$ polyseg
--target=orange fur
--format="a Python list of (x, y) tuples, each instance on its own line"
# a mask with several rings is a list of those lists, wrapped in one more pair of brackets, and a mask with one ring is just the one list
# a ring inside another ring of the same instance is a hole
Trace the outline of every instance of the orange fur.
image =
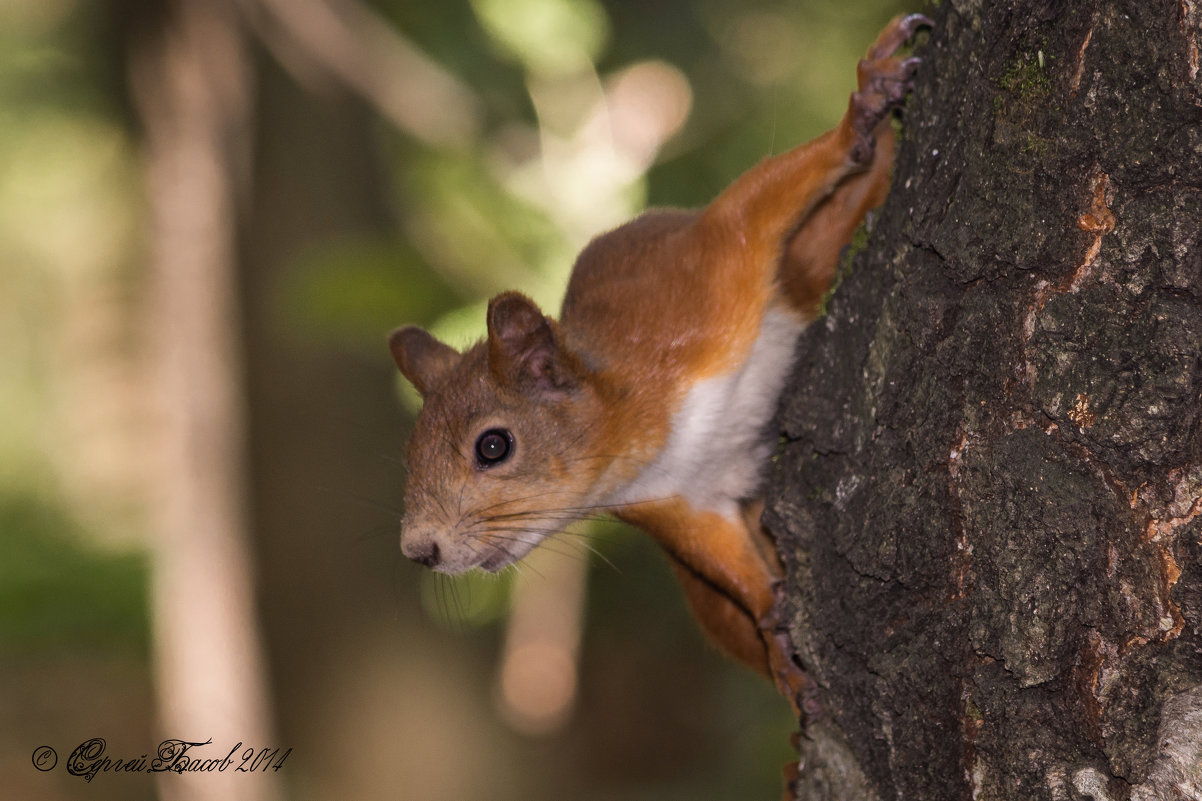
[(654, 210), (594, 240), (578, 257), (557, 323), (518, 293), (501, 294), (489, 304), (487, 340), (460, 355), (413, 326), (396, 331), (390, 341), (397, 364), (427, 401), (412, 438), (402, 547), (406, 554), (440, 571), (501, 570), (571, 519), (606, 510), (650, 533), (668, 552), (698, 620), (724, 650), (774, 680), (801, 716), (812, 694), (777, 618), (774, 594), (780, 566), (758, 523), (761, 472), (773, 439), (765, 429), (784, 379), (796, 331), (813, 316), (832, 279), (840, 251), (887, 190), (894, 143), (886, 115), (904, 97), (914, 65), (891, 55), (924, 19), (916, 16), (893, 20), (858, 67), (860, 87), (836, 129), (753, 167), (700, 212)]
[(888, 191), (894, 147), (892, 131), (887, 120), (878, 129), (873, 160), (868, 172), (850, 177), (809, 215), (790, 239), (780, 271), (781, 290), (793, 307), (810, 317), (814, 315), (830, 286), (842, 249), (849, 241), (867, 213), (882, 203)]

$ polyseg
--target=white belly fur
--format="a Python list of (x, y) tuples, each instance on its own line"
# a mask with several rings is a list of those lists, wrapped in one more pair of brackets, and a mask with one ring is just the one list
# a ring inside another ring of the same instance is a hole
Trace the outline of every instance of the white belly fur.
[(737, 512), (737, 501), (757, 495), (775, 440), (766, 427), (772, 417), (792, 363), (798, 336), (805, 325), (786, 312), (770, 311), (764, 317), (759, 334), (745, 363), (731, 373), (700, 381), (689, 389), (673, 418), (667, 443), (656, 460), (642, 471), (634, 481), (618, 490), (610, 503), (622, 505), (665, 499), (676, 496), (683, 497), (695, 508), (715, 511), (733, 517)]

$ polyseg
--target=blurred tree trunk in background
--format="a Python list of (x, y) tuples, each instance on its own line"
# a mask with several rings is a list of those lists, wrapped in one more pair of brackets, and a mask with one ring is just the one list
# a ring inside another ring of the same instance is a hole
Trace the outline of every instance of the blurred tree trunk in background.
[[(404, 621), (396, 621), (397, 514), (381, 509), (401, 486), (397, 439), (382, 445), (377, 432), (403, 429), (381, 327), (372, 349), (332, 342), (328, 331), (303, 318), (306, 257), (332, 242), (379, 241), (395, 236), (388, 160), (379, 119), (426, 143), (462, 144), (475, 124), (472, 95), (360, 3), (317, 0), (127, 0), (113, 4), (130, 62), (130, 86), (145, 138), (149, 197), (152, 209), (151, 370), (160, 385), (165, 439), (170, 443), (155, 492), (155, 653), (162, 736), (213, 740), (216, 747), (294, 748), (305, 756), (284, 768), (299, 788), (328, 787), (358, 798), (395, 797), (398, 776), (378, 770), (385, 755), (393, 768), (412, 763), (395, 754), (395, 740), (431, 722), (413, 714), (409, 730), (398, 722), (408, 705), (380, 703), (404, 684)], [(255, 777), (229, 772), (198, 776), (185, 787), (171, 775), (160, 790), (171, 798), (266, 799), (279, 794), (271, 772)], [(424, 771), (454, 794), (459, 785), (431, 762)], [(281, 741), (272, 732), (271, 698), (279, 700)], [(253, 573), (263, 605), (263, 642), (258, 631)]]
[[(163, 450), (154, 472), (158, 483), (151, 491), (153, 641), (160, 734), (165, 738), (214, 743), (197, 758), (221, 758), (239, 742), (256, 749), (273, 746), (270, 706), (264, 683), (264, 657), (258, 633), (245, 505), (244, 422), (237, 271), (237, 189), (248, 161), (252, 85), (239, 19), (227, 0), (173, 0), (139, 5), (141, 13), (124, 15), (131, 92), (142, 124), (149, 218), (149, 359)], [(242, 775), (233, 771), (165, 776), (158, 789), (166, 799), (259, 801), (278, 797), (274, 772)]]
[[(403, 427), (387, 365), (357, 349), (338, 346), (289, 316), (297, 312), (289, 308), (306, 254), (325, 242), (384, 235), (392, 226), (379, 145), (373, 139), (373, 117), (364, 105), (335, 85), (318, 94), (304, 92), (267, 59), (260, 62), (258, 160), (243, 277), (250, 428), (251, 474), (263, 601), (282, 730), (305, 756), (307, 777), (360, 798), (376, 798), (387, 777), (367, 762), (381, 755), (365, 742), (388, 738), (373, 717), (396, 715), (395, 706), (383, 701), (397, 694), (398, 678), (390, 688), (375, 683), (395, 653), (387, 646), (398, 634), (393, 582), (398, 556), (396, 517), (376, 507), (397, 495), (402, 471), (384, 458), (397, 452), (396, 442), (380, 442), (375, 432), (399, 432)], [(393, 631), (380, 631), (377, 622), (393, 624)]]
[(828, 710), (803, 743), (801, 797), (812, 799), (1202, 799), (1202, 86), (1199, 75), (1202, 5), (1186, 0), (1017, 0), (1007, 3), (947, 0), (936, 8), (937, 22), (906, 115), (894, 189), (864, 250), (804, 344), (783, 417), (788, 436), (768, 518), (788, 564), (794, 635)]

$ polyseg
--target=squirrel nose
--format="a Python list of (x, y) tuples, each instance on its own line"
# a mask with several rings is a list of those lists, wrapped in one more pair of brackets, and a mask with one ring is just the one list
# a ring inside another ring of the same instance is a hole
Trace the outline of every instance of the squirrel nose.
[(440, 558), (440, 552), (439, 547), (436, 542), (431, 541), (411, 545), (403, 550), (406, 556), (417, 563), (429, 568), (433, 568), (438, 565)]

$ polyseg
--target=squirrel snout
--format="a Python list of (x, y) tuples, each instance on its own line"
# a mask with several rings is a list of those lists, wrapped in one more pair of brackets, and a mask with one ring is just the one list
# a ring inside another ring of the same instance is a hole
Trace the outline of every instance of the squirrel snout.
[(435, 568), (440, 563), (440, 550), (437, 542), (430, 540), (419, 542), (406, 541), (402, 540), (402, 551), (406, 557), (428, 568)]

